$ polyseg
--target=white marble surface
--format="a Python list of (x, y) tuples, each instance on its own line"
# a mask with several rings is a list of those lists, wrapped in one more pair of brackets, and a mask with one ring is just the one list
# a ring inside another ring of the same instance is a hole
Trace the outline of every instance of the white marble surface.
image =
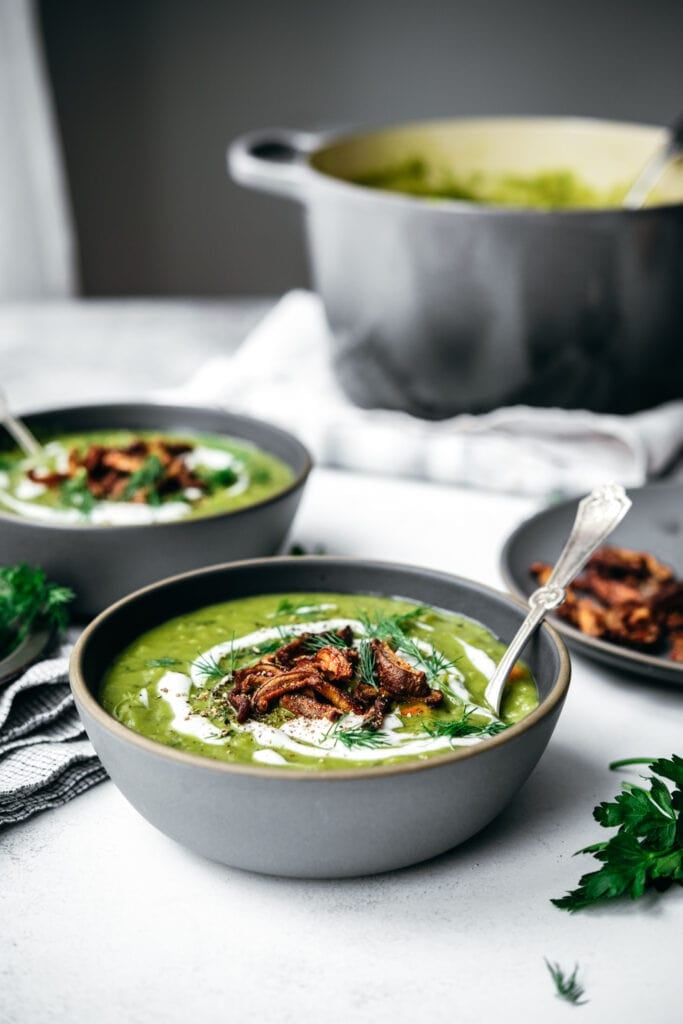
[[(616, 793), (620, 779), (608, 771), (607, 762), (618, 757), (680, 753), (683, 730), (683, 691), (628, 677), (577, 657), (568, 701), (546, 755), (514, 802), (496, 822), (466, 845), (431, 862), (393, 874), (356, 880), (311, 882), (260, 877), (208, 863), (154, 831), (107, 782), (68, 805), (0, 834), (0, 1024), (208, 1022), (373, 1022), (562, 1022), (574, 1014), (585, 1022), (676, 1024), (681, 1018), (680, 977), (683, 888), (658, 897), (568, 916), (548, 902), (574, 885), (592, 861), (571, 855), (603, 832), (591, 819), (592, 806)], [(533, 509), (529, 500), (317, 469), (312, 476), (292, 536), (309, 547), (322, 543), (330, 553), (364, 555), (437, 567), (499, 585), (498, 556), (504, 536)], [(577, 961), (589, 1003), (576, 1009), (557, 999), (542, 958), (548, 957), (570, 970)], [(85, 361), (67, 372), (57, 365), (52, 381), (40, 375), (39, 402), (56, 400), (55, 379), (66, 393), (74, 384), (100, 389), (93, 353), (85, 352)], [(28, 345), (14, 348), (13, 385), (27, 399), (28, 353), (33, 359), (49, 341), (27, 336)], [(137, 358), (133, 331), (121, 346), (112, 379), (118, 390)], [(176, 337), (170, 354), (174, 367), (189, 367), (198, 356)], [(0, 312), (0, 378), (4, 384), (8, 343)]]

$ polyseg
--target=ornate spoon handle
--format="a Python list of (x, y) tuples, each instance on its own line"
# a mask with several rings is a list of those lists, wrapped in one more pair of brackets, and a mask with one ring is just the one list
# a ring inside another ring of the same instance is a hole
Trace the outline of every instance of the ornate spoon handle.
[(499, 713), (501, 697), (508, 675), (530, 638), (541, 623), (547, 612), (558, 607), (564, 601), (566, 588), (579, 573), (593, 553), (621, 521), (632, 504), (623, 487), (617, 484), (608, 484), (594, 490), (579, 502), (575, 520), (571, 531), (547, 583), (533, 592), (528, 600), (530, 610), (506, 651), (486, 688), (485, 699), (495, 714)]
[(28, 455), (33, 455), (38, 454), (41, 450), (41, 446), (31, 432), (22, 421), (12, 415), (5, 397), (4, 393), (0, 388), (0, 424), (3, 424), (14, 439), (19, 447)]

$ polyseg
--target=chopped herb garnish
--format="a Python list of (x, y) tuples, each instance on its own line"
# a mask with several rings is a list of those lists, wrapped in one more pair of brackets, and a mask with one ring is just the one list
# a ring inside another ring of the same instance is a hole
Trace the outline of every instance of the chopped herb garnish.
[(163, 464), (157, 455), (152, 454), (147, 456), (141, 466), (131, 474), (123, 494), (123, 500), (132, 500), (141, 489), (147, 491), (146, 498), (147, 503), (151, 505), (157, 505), (161, 503), (161, 498), (155, 488), (163, 477), (165, 472)]
[(88, 478), (86, 469), (79, 469), (75, 476), (63, 482), (60, 486), (60, 499), (63, 506), (75, 508), (85, 514), (89, 514), (94, 507), (95, 499), (88, 486)]
[(221, 469), (211, 471), (199, 468), (195, 471), (197, 476), (203, 482), (210, 493), (230, 487), (236, 483), (238, 479), (238, 474), (232, 467), (226, 467)]
[(577, 981), (578, 968), (577, 964), (570, 975), (566, 975), (557, 963), (553, 963), (545, 959), (546, 965), (555, 985), (557, 997), (562, 999), (575, 1005), (584, 1005), (587, 1001), (584, 997), (584, 989)]
[(22, 563), (17, 566), (0, 568), (0, 657), (6, 656), (19, 645), (33, 628), (44, 628), (62, 630), (66, 625), (68, 617), (67, 606), (73, 599), (74, 595), (70, 589), (48, 581), (44, 571)]
[(508, 726), (500, 721), (491, 721), (482, 725), (469, 721), (472, 715), (479, 712), (478, 708), (473, 707), (465, 708), (461, 718), (457, 720), (440, 720), (430, 723), (424, 723), (422, 728), (431, 738), (446, 737), (454, 739), (466, 736), (494, 736), (505, 730)]
[[(607, 828), (617, 828), (617, 833), (608, 840), (593, 844), (576, 852), (593, 854), (602, 864), (600, 868), (581, 877), (577, 888), (558, 899), (551, 900), (556, 906), (573, 912), (609, 899), (626, 896), (636, 900), (649, 890), (664, 891), (674, 883), (683, 884), (683, 758), (673, 754), (669, 759), (630, 759), (614, 762), (609, 766), (612, 770), (634, 764), (646, 764), (653, 774), (645, 778), (649, 785), (648, 789), (626, 782), (613, 802), (603, 802), (594, 809), (593, 816), (600, 825)], [(671, 790), (666, 783), (673, 783)]]
[(145, 666), (150, 668), (159, 667), (172, 667), (181, 665), (184, 663), (177, 659), (170, 657), (161, 657), (159, 658), (150, 659), (145, 662)]

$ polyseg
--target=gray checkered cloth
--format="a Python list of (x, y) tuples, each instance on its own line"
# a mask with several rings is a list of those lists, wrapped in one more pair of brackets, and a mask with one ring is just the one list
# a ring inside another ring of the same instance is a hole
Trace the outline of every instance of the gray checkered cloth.
[(19, 822), (43, 810), (61, 805), (108, 777), (87, 737), (73, 700), (68, 683), (68, 647), (62, 647), (54, 658), (35, 664), (16, 680), (0, 691), (0, 828)]

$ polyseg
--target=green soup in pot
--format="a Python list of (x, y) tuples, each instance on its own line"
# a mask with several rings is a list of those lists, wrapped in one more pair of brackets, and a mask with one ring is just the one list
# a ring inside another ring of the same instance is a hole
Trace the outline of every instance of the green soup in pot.
[[(109, 526), (154, 524), (221, 514), (258, 503), (275, 495), (291, 484), (295, 478), (291, 468), (278, 458), (243, 440), (219, 435), (196, 433), (179, 434), (143, 431), (135, 432), (116, 430), (63, 435), (40, 438), (44, 446), (39, 456), (27, 456), (19, 451), (0, 453), (0, 511), (55, 525)], [(101, 482), (80, 465), (75, 473), (69, 467), (71, 458), (86, 459), (95, 449), (124, 452), (136, 443), (153, 446), (156, 441), (185, 450), (174, 456), (184, 475), (169, 487), (158, 457), (147, 455), (131, 462), (132, 471), (126, 475), (119, 474), (119, 483), (110, 495), (100, 496), (96, 485)]]
[[(486, 684), (505, 648), (483, 625), (460, 615), (394, 598), (330, 593), (292, 593), (250, 597), (213, 606), (173, 619), (138, 638), (116, 659), (104, 679), (99, 697), (104, 708), (127, 727), (165, 745), (218, 760), (254, 765), (315, 770), (373, 767), (435, 757), (458, 747), (481, 743), (527, 716), (538, 704), (537, 688), (528, 669), (520, 663), (508, 683), (499, 719), (494, 716), (483, 701)], [(251, 695), (252, 711), (243, 722), (235, 710), (237, 683), (254, 666), (285, 674), (296, 690), (296, 674), (331, 651), (354, 663), (352, 676), (330, 689), (328, 681), (298, 690), (297, 697), (325, 711), (325, 717), (311, 718), (285, 708), (286, 698), (257, 707), (259, 694), (272, 677), (265, 678)], [(419, 680), (427, 697), (387, 697), (380, 654), (388, 648), (406, 675)], [(341, 711), (327, 703), (342, 694), (351, 702), (363, 692), (365, 708)], [(367, 721), (381, 695), (383, 712), (381, 723)], [(297, 660), (285, 662), (285, 650), (297, 648)]]

